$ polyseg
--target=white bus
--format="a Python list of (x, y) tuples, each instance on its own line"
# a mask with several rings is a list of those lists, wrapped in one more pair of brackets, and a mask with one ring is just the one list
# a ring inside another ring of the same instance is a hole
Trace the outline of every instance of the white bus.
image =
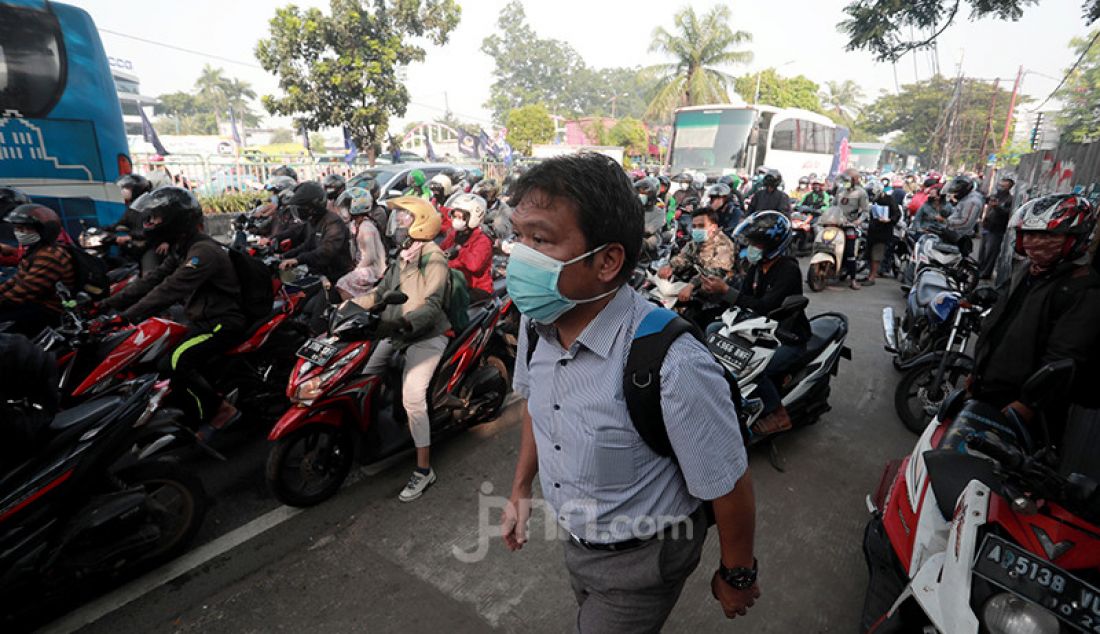
[(779, 170), (787, 188), (793, 188), (800, 177), (816, 174), (825, 178), (833, 165), (838, 126), (827, 117), (806, 110), (759, 105), (740, 105), (722, 104), (685, 107), (676, 110), (670, 163), (674, 174), (687, 170), (702, 171), (711, 179), (730, 173), (752, 173), (761, 165)]

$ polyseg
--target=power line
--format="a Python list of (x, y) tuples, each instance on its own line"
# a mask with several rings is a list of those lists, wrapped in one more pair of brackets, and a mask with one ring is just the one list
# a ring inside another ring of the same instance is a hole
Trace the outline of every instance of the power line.
[(202, 52), (148, 39), (99, 27), (100, 32), (106, 33), (125, 38), (190, 54), (218, 60), (226, 62), (263, 70), (262, 67), (256, 64), (242, 61)]
[(1062, 87), (1071, 74), (1075, 71), (1092, 47), (1100, 37), (1100, 31), (1097, 31), (1090, 42), (1084, 49), (1079, 57), (1070, 69), (1067, 71), (1058, 85), (1044, 100), (1041, 104), (1031, 111), (1032, 113), (1039, 111)]

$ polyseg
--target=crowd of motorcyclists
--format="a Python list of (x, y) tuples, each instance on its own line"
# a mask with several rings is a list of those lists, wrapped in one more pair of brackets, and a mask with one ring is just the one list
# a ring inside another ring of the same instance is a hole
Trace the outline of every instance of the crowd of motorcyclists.
[[(987, 199), (980, 182), (966, 174), (948, 178), (936, 172), (880, 177), (849, 169), (831, 178), (813, 174), (800, 177), (789, 192), (778, 171), (763, 167), (752, 176), (725, 175), (713, 180), (700, 173), (631, 173), (646, 231), (635, 288), (647, 289), (647, 270), (658, 280), (682, 283), (674, 296), (677, 310), (709, 335), (723, 328), (722, 313), (735, 308), (767, 317), (801, 294), (808, 272), (792, 252), (794, 214), (802, 214), (818, 236), (834, 224), (847, 238), (834, 275), (855, 290), (901, 268), (917, 237), (949, 231), (956, 239), (980, 235), (979, 279), (994, 279), (1003, 292), (978, 340), (969, 391), (1029, 425), (1040, 419), (1060, 432), (1072, 406), (1097, 407), (1094, 390), (1100, 346), (1100, 277), (1091, 265), (1097, 210), (1086, 199), (1070, 194), (1041, 197), (1015, 208), (1012, 179), (1003, 179)], [(350, 302), (364, 309), (383, 308), (375, 336), (386, 346), (375, 354), (373, 372), (400, 356), (404, 364), (400, 395), (417, 455), (415, 470), (399, 499), (417, 500), (437, 477), (431, 466), (431, 380), (454, 329), (446, 305), (453, 294), (451, 270), (460, 273), (472, 304), (494, 297), (495, 259), (511, 253), (511, 214), (506, 187), (475, 169), (449, 168), (430, 178), (417, 168), (408, 174), (403, 195), (384, 199), (378, 182), (351, 188), (341, 175), (301, 182), (292, 168), (275, 169), (265, 187), (266, 200), (247, 215), (230, 251), (204, 231), (202, 208), (192, 192), (172, 185), (159, 187), (137, 174), (119, 180), (127, 211), (110, 230), (110, 265), (137, 265), (139, 273), (125, 288), (98, 301), (91, 331), (120, 330), (180, 305), (189, 330), (184, 338), (160, 358), (159, 368), (201, 442), (207, 443), (242, 418), (240, 409), (204, 376), (207, 367), (244, 338), (261, 312), (247, 305), (246, 280), (234, 252), (251, 248), (274, 257), (273, 278), (304, 270), (322, 278), (322, 288), (309, 299), (302, 316), (314, 335), (325, 332), (329, 314)], [(0, 287), (0, 332), (32, 338), (44, 327), (60, 325), (66, 310), (56, 286), (74, 286), (82, 273), (57, 212), (13, 189), (0, 187), (0, 210), (18, 242), (0, 252), (10, 270)], [(758, 381), (762, 410), (752, 432), (766, 436), (791, 429), (793, 423), (781, 397), (792, 366), (804, 357), (813, 334), (804, 308), (784, 313), (778, 325), (785, 338)], [(1038, 412), (1017, 397), (1024, 381), (1041, 363), (1071, 358), (1078, 368), (1069, 397)], [(402, 303), (388, 303), (389, 292), (404, 294)]]

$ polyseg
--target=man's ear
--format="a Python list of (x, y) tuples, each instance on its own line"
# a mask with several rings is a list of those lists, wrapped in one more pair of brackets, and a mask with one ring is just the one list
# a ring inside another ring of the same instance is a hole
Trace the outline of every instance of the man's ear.
[(619, 276), (625, 263), (625, 251), (621, 244), (615, 243), (611, 243), (604, 249), (596, 254), (597, 276), (601, 282), (608, 283), (615, 281)]

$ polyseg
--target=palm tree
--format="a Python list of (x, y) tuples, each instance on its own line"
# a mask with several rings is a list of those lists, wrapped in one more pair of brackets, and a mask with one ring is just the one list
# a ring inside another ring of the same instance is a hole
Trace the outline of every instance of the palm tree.
[(668, 121), (676, 107), (709, 103), (725, 103), (729, 101), (728, 91), (733, 85), (734, 77), (716, 67), (749, 63), (753, 56), (751, 52), (737, 49), (752, 39), (751, 33), (733, 30), (728, 24), (733, 14), (727, 5), (719, 5), (712, 8), (700, 18), (691, 7), (682, 8), (674, 17), (675, 33), (671, 33), (659, 26), (653, 31), (650, 52), (662, 53), (674, 58), (674, 62), (648, 67), (647, 71), (657, 76), (655, 92), (646, 112), (646, 120)]
[(256, 94), (249, 83), (235, 78), (227, 80), (224, 89), (228, 107), (232, 110), (237, 120), (243, 125), (254, 125), (255, 117), (247, 101), (256, 98)]
[(839, 116), (850, 121), (863, 110), (860, 102), (866, 97), (858, 84), (852, 80), (844, 80), (843, 82), (833, 81), (825, 81), (825, 90), (822, 90), (819, 96), (824, 107), (834, 112)]
[(206, 63), (203, 68), (199, 78), (195, 81), (195, 88), (197, 95), (214, 113), (219, 123), (228, 106), (227, 89), (231, 81), (225, 77), (224, 70), (220, 68), (215, 68)]

